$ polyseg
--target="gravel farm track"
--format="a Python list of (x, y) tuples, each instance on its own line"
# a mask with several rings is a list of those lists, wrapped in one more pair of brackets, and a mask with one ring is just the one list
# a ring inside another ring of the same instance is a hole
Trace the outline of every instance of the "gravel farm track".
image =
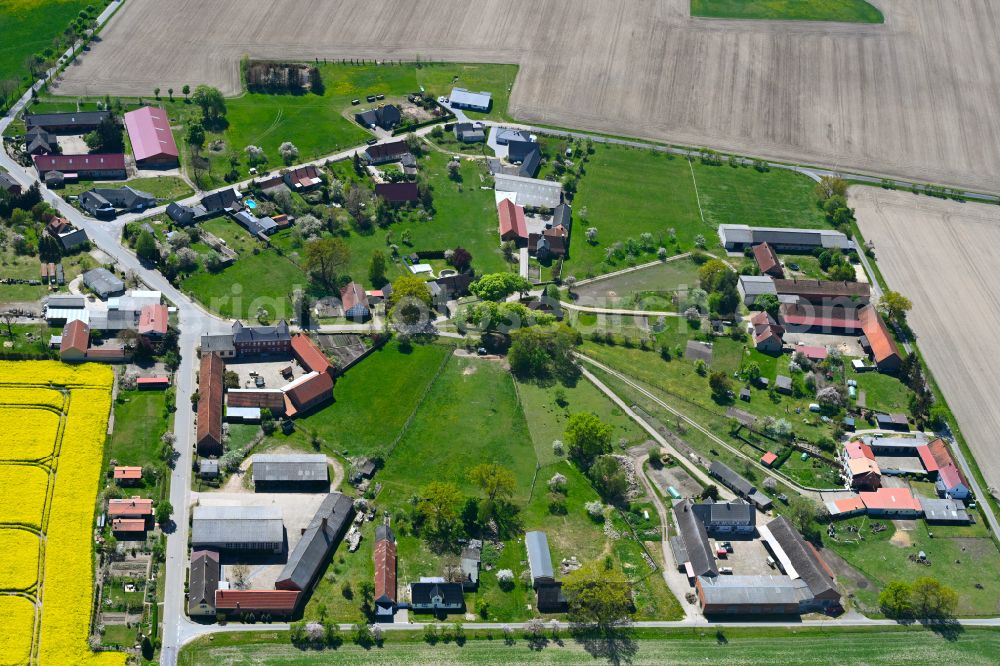
[(510, 101), (510, 112), (517, 120), (677, 143), (991, 191), (1000, 187), (1000, 0), (870, 0), (885, 13), (885, 25), (691, 19), (688, 0), (339, 0), (306, 2), (287, 0), (128, 0), (102, 33), (102, 41), (70, 68), (55, 90), (66, 95), (150, 95), (154, 89), (209, 82), (231, 95), (239, 94), (239, 58), (302, 59), (351, 57), (517, 63), (521, 68)]
[(879, 269), (890, 286), (908, 296), (914, 304), (908, 320), (917, 337), (918, 345), (950, 406), (989, 486), (1000, 489), (1000, 459), (996, 443), (1000, 425), (1000, 297), (992, 286), (1000, 272), (1000, 206), (950, 201), (870, 187), (852, 187), (848, 196), (864, 238), (874, 243)]

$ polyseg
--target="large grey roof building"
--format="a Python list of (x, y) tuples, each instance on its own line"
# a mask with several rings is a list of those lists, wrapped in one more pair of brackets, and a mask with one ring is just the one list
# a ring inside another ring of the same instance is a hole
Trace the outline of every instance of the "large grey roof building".
[(191, 535), (192, 547), (196, 549), (205, 548), (214, 548), (224, 550), (261, 551), (281, 552), (284, 542), (284, 530), (280, 506), (199, 506), (194, 508)]
[(190, 569), (188, 603), (188, 614), (193, 617), (200, 616), (214, 616), (216, 612), (215, 605), (215, 593), (218, 588), (220, 576), (220, 560), (218, 552), (206, 550), (192, 552)]
[(772, 505), (770, 498), (758, 491), (750, 482), (723, 463), (716, 460), (710, 465), (709, 474), (714, 477), (739, 496), (753, 502), (761, 511), (768, 511)]
[(474, 110), (484, 112), (488, 111), (491, 105), (491, 93), (483, 91), (479, 92), (472, 92), (464, 88), (456, 87), (451, 90), (450, 102), (453, 107)]
[(739, 277), (737, 289), (745, 305), (749, 306), (753, 305), (758, 297), (766, 294), (777, 295), (777, 291), (772, 277), (768, 276), (752, 276), (744, 275)]
[(546, 533), (539, 531), (530, 531), (525, 534), (525, 544), (527, 552), (530, 572), (533, 584), (555, 581), (554, 573)]
[(761, 531), (766, 542), (771, 545), (786, 575), (794, 579), (802, 579), (807, 585), (815, 605), (822, 608), (840, 604), (840, 594), (835, 586), (833, 574), (821, 560), (814, 548), (808, 543), (783, 515), (768, 523)]
[(545, 208), (554, 209), (561, 203), (561, 186), (558, 182), (498, 173), (494, 175), (495, 183), (495, 191), (500, 192), (511, 192), (516, 194), (516, 204), (527, 207)]
[(308, 527), (292, 551), (285, 566), (275, 582), (275, 589), (307, 591), (312, 587), (322, 569), (328, 561), (331, 554), (343, 536), (354, 515), (352, 499), (338, 492), (327, 494)]
[(811, 597), (807, 584), (802, 580), (795, 580), (787, 576), (765, 576), (737, 576), (699, 577), (696, 582), (696, 586), (700, 602), (706, 615), (721, 614), (799, 614), (800, 604)]
[(854, 246), (844, 233), (828, 229), (779, 228), (771, 227), (751, 227), (747, 225), (731, 224), (720, 224), (718, 231), (723, 246), (728, 250), (741, 250), (746, 247), (766, 242), (774, 248), (781, 250), (795, 250), (821, 248), (847, 250)]
[(269, 487), (290, 484), (328, 484), (328, 468), (327, 457), (323, 454), (257, 454), (252, 457), (252, 477), (256, 488), (260, 491), (265, 486)]
[(682, 567), (689, 565), (694, 576), (718, 576), (718, 571), (714, 556), (710, 548), (706, 526), (694, 510), (694, 503), (690, 500), (682, 500), (674, 504), (674, 512), (678, 535), (670, 538), (670, 544), (677, 566)]
[(96, 268), (83, 273), (83, 279), (85, 286), (92, 290), (102, 298), (105, 299), (112, 295), (124, 292), (125, 286), (122, 280), (118, 278), (105, 268)]

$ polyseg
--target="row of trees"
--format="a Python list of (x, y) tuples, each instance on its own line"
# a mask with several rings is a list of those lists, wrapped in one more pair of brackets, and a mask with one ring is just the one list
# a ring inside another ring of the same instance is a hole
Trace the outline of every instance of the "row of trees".
[(886, 585), (879, 596), (879, 606), (888, 617), (899, 619), (925, 618), (936, 619), (948, 619), (953, 617), (958, 605), (958, 595), (953, 589), (931, 577), (921, 577), (911, 582), (896, 580)]

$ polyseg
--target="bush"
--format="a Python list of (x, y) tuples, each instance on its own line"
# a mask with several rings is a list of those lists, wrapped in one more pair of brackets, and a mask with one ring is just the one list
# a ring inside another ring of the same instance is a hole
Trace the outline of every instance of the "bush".
[(603, 522), (604, 518), (604, 505), (600, 501), (594, 500), (585, 504), (585, 509), (591, 519), (597, 522)]

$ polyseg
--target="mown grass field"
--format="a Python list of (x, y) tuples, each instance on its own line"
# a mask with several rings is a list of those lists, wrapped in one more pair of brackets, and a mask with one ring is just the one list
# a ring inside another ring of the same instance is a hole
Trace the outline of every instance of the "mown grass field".
[[(955, 589), (959, 596), (957, 616), (996, 616), (1000, 609), (1000, 553), (984, 524), (965, 526), (927, 525), (923, 520), (913, 521), (913, 529), (903, 530), (890, 521), (863, 517), (834, 522), (839, 541), (824, 536), (824, 546), (836, 552), (879, 588), (854, 590), (864, 610), (878, 613), (877, 595), (882, 586), (893, 580), (912, 581), (921, 576), (931, 576)], [(925, 566), (908, 558), (924, 550), (930, 565)], [(864, 536), (864, 542), (856, 542), (857, 534), (847, 532), (847, 525), (856, 525)], [(887, 530), (873, 535), (871, 528), (874, 521), (884, 524)], [(927, 495), (926, 488), (916, 491)]]
[(19, 82), (28, 77), (28, 71), (24, 64), (25, 58), (52, 45), (53, 39), (65, 29), (81, 10), (92, 4), (99, 7), (103, 6), (103, 2), (87, 0), (3, 0), (0, 4), (0, 26), (2, 26), (3, 38), (0, 44), (0, 79), (13, 79)]
[(102, 187), (115, 188), (120, 186), (127, 185), (137, 190), (146, 192), (166, 202), (174, 201), (186, 198), (194, 194), (192, 189), (182, 178), (175, 176), (154, 176), (156, 177), (136, 178), (121, 182), (102, 182), (86, 181), (67, 184), (59, 195), (63, 197), (80, 194), (94, 187)]
[[(598, 497), (586, 479), (564, 460), (552, 454), (551, 441), (561, 437), (567, 412), (592, 410), (614, 426), (616, 435), (633, 444), (644, 439), (641, 431), (586, 382), (564, 388), (566, 408), (554, 405), (559, 387), (516, 384), (508, 371), (495, 361), (455, 356), (443, 345), (415, 345), (406, 354), (391, 344), (337, 380), (335, 405), (297, 422), (297, 432), (291, 436), (275, 435), (264, 444), (290, 443), (301, 449), (308, 446), (310, 433), (330, 433), (323, 445), (332, 451), (353, 455), (378, 449), (384, 451), (399, 437), (375, 479), (382, 487), (376, 499), (377, 511), (407, 512), (411, 498), (432, 481), (454, 482), (466, 496), (478, 496), (479, 490), (466, 475), (478, 463), (495, 461), (512, 471), (516, 480), (514, 503), (519, 507), (518, 522), (524, 530), (545, 529), (553, 546), (553, 559), (575, 556), (586, 562), (605, 555), (635, 583), (640, 617), (676, 617), (680, 611), (658, 572), (653, 576), (642, 558), (641, 545), (630, 539), (610, 540), (602, 534), (602, 526), (587, 517), (583, 504)], [(511, 591), (500, 590), (495, 570), (509, 567), (518, 575), (526, 567), (522, 536), (507, 539), (492, 571), (482, 570), (479, 591), (467, 596), (467, 611), (501, 622), (532, 618), (533, 594), (518, 582)], [(321, 604), (338, 620), (353, 621), (361, 618), (357, 598), (343, 595), (343, 583), (350, 582), (354, 590), (372, 575), (371, 549), (372, 525), (364, 527), (365, 540), (355, 554), (340, 549), (318, 585), (305, 612), (306, 619), (315, 617)], [(398, 568), (399, 589), (422, 576), (439, 575), (447, 563), (457, 562), (457, 551), (435, 551), (403, 522), (395, 521), (399, 557)], [(567, 515), (550, 514), (547, 481), (558, 471), (568, 478)]]
[[(574, 200), (574, 229), (571, 239), (570, 257), (563, 274), (573, 274), (579, 279), (655, 259), (656, 247), (663, 246), (672, 254), (694, 250), (697, 236), (703, 236), (709, 251), (718, 251), (717, 225), (725, 223), (786, 227), (824, 227), (828, 225), (816, 205), (813, 181), (803, 175), (779, 169), (761, 172), (749, 167), (714, 166), (657, 151), (596, 143), (589, 157)], [(638, 239), (643, 232), (652, 234), (655, 242), (653, 248), (631, 259), (607, 260), (607, 249), (631, 237)], [(591, 226), (598, 230), (596, 242), (588, 242), (585, 231)], [(677, 242), (672, 242), (671, 229)]]
[[(162, 476), (167, 470), (159, 456), (162, 435), (169, 429), (166, 407), (166, 395), (164, 391), (120, 391), (113, 405), (115, 423), (113, 432), (109, 438), (105, 456), (109, 460), (115, 460), (119, 466), (139, 466), (152, 465), (159, 468)], [(145, 497), (159, 498), (154, 494), (155, 484), (152, 479), (144, 479), (145, 487), (134, 489), (135, 493)]]
[(691, 0), (691, 16), (719, 18), (785, 20), (828, 21), (864, 23), (884, 23), (884, 17), (878, 9), (864, 0)]
[[(1000, 632), (993, 629), (967, 629), (952, 640), (922, 628), (889, 627), (871, 631), (856, 629), (720, 629), (638, 630), (634, 639), (621, 641), (617, 646), (634, 666), (659, 664), (745, 666), (795, 663), (805, 666), (823, 666), (833, 663), (849, 664), (872, 663), (895, 665), (919, 663), (989, 664), (1000, 647)], [(462, 645), (453, 642), (430, 645), (422, 641), (419, 631), (405, 634), (389, 633), (383, 648), (367, 650), (348, 643), (333, 651), (300, 650), (289, 645), (286, 632), (262, 632), (251, 634), (219, 634), (193, 642), (184, 647), (179, 656), (180, 666), (194, 666), (208, 663), (224, 666), (240, 664), (280, 664), (284, 666), (307, 666), (334, 661), (345, 666), (366, 666), (376, 657), (380, 664), (394, 665), (423, 664), (559, 664), (606, 663), (605, 657), (593, 653), (595, 647), (564, 635), (559, 641), (547, 640), (532, 646), (521, 635), (506, 645), (500, 632), (465, 632), (471, 638)]]

